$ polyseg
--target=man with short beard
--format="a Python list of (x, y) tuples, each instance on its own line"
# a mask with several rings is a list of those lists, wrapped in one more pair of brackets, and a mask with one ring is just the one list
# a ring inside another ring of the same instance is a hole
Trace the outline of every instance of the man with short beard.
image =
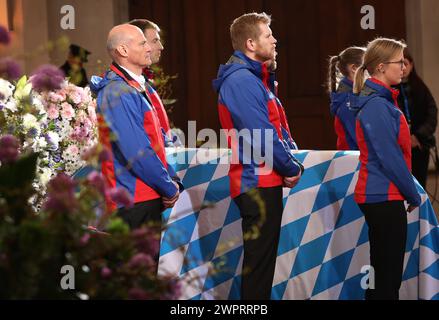
[[(219, 67), (218, 78), (214, 82), (214, 88), (219, 94), (218, 103), (219, 115), (222, 128), (230, 133), (235, 129), (239, 132), (239, 140), (233, 133), (229, 135), (229, 145), (232, 149), (232, 158), (238, 158), (230, 166), (229, 172), (231, 196), (239, 208), (242, 219), (242, 226), (244, 246), (244, 253), (241, 290), (241, 299), (248, 300), (270, 299), (283, 211), (283, 186), (291, 188), (297, 184), (303, 171), (303, 165), (293, 156), (288, 127), (283, 109), (274, 93), (274, 74), (268, 68), (275, 69), (276, 41), (270, 28), (271, 18), (264, 13), (249, 13), (235, 19), (230, 29), (232, 44), (235, 52), (226, 64)], [(268, 132), (272, 137), (272, 141), (266, 142), (264, 135)], [(254, 155), (261, 155), (266, 160), (262, 162)], [(262, 132), (262, 139), (257, 137), (258, 130)], [(267, 158), (273, 160), (268, 163)]]

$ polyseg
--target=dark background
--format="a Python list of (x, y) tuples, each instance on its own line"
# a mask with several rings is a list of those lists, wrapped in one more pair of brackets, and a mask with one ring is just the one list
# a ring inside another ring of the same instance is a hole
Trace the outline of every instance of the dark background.
[[(324, 87), (326, 77), (328, 56), (337, 54), (346, 47), (353, 45), (363, 45), (377, 36), (393, 37), (399, 39), (406, 39), (404, 0), (305, 0), (175, 0), (130, 0), (130, 19), (145, 18), (154, 21), (161, 27), (165, 49), (160, 63), (167, 74), (178, 74), (178, 79), (174, 80), (173, 87), (174, 97), (179, 100), (169, 116), (176, 126), (187, 132), (187, 120), (197, 120), (197, 131), (206, 128), (220, 129), (217, 111), (217, 94), (213, 91), (211, 83), (216, 76), (219, 64), (226, 62), (233, 51), (230, 42), (229, 28), (232, 21), (243, 13), (256, 11), (271, 14), (273, 21), (271, 26), (278, 41), (278, 65), (277, 78), (279, 82), (279, 95), (287, 114), (293, 137), (301, 149), (334, 150), (336, 143), (336, 138), (333, 128), (333, 120), (329, 112), (329, 99)], [(375, 9), (375, 30), (362, 30), (360, 23), (362, 17), (361, 10), (362, 5), (372, 5)]]

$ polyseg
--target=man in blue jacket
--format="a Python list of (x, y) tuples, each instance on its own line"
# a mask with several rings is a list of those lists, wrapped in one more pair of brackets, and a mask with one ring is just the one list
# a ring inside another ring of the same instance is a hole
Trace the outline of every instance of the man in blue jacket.
[[(134, 207), (130, 208), (122, 207), (118, 208), (118, 213), (129, 225), (132, 230), (138, 228), (143, 224), (152, 222), (160, 226), (161, 221), (161, 212), (166, 208), (173, 207), (183, 188), (171, 166), (167, 165), (164, 140), (159, 120), (145, 91), (145, 80), (142, 74), (142, 69), (151, 64), (151, 49), (147, 42), (143, 33), (139, 28), (128, 24), (124, 24), (114, 27), (109, 33), (107, 43), (107, 50), (113, 61), (109, 71), (102, 77), (92, 77), (91, 89), (97, 94), (97, 105), (100, 143), (111, 151), (111, 158), (102, 163), (102, 173), (110, 187), (123, 187), (130, 193), (134, 200)], [(108, 199), (108, 207), (116, 209), (115, 204)]]
[[(276, 41), (270, 28), (271, 18), (265, 14), (250, 13), (237, 18), (230, 27), (232, 44), (235, 51), (226, 65), (220, 66), (218, 77), (213, 83), (215, 90), (219, 93), (218, 106), (220, 120), (222, 127), (229, 139), (229, 146), (232, 150), (232, 160), (229, 173), (231, 195), (240, 210), (244, 244), (244, 253), (241, 292), (241, 299), (270, 299), (279, 239), (283, 208), (282, 196), (283, 196), (282, 186), (293, 188), (298, 182), (304, 167), (293, 157), (283, 109), (273, 91), (273, 79), (269, 69), (275, 61), (276, 51)], [(259, 155), (266, 160), (262, 161)]]

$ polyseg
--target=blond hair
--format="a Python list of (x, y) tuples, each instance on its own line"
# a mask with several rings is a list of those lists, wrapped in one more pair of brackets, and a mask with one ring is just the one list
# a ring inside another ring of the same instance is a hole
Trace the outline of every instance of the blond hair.
[(271, 24), (271, 17), (265, 13), (258, 13), (254, 12), (245, 14), (235, 19), (232, 24), (230, 28), (230, 32), (232, 44), (234, 50), (239, 50), (244, 52), (246, 48), (246, 43), (249, 38), (254, 40), (258, 39), (261, 34), (261, 30), (259, 26), (261, 23), (269, 25)]
[(358, 68), (355, 75), (354, 84), (353, 90), (354, 94), (359, 94), (362, 90), (364, 86), (365, 76), (366, 69), (371, 76), (374, 73), (379, 64), (388, 62), (393, 57), (400, 52), (403, 51), (406, 46), (404, 42), (393, 39), (380, 37), (368, 43), (366, 52), (365, 52), (362, 66)]
[(366, 48), (362, 47), (351, 46), (342, 51), (339, 55), (330, 57), (329, 61), (328, 74), (327, 87), (329, 93), (336, 91), (336, 87), (338, 78), (340, 78), (340, 74), (346, 77), (350, 76), (349, 75), (349, 65), (353, 64), (357, 67), (361, 66), (363, 58)]

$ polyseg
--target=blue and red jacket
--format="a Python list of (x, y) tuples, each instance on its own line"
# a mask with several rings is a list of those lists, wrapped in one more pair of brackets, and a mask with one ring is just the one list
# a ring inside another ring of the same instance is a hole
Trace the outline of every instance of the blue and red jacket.
[(366, 81), (364, 88), (359, 95), (352, 96), (351, 107), (358, 111), (356, 123), (356, 132), (358, 144), (360, 151), (360, 160), (361, 166), (355, 190), (355, 201), (360, 204), (399, 200), (405, 200), (413, 206), (419, 206), (422, 202), (411, 173), (411, 144), (409, 127), (403, 114), (397, 106), (398, 91), (387, 86), (378, 80), (371, 78)]
[[(109, 187), (123, 187), (132, 195), (135, 203), (156, 199), (162, 197), (171, 197), (176, 194), (177, 189), (172, 180), (179, 181), (171, 166), (167, 165), (164, 138), (159, 119), (147, 94), (143, 91), (138, 83), (134, 80), (121, 68), (117, 64), (113, 63), (110, 69), (103, 77), (92, 77), (91, 86), (92, 91), (97, 94), (97, 107), (99, 127), (99, 142), (112, 151), (111, 159), (102, 163), (100, 167)], [(109, 202), (110, 207), (115, 208), (115, 203)]]
[(350, 97), (352, 94), (353, 85), (352, 81), (345, 77), (340, 82), (336, 92), (331, 92), (330, 96), (331, 102), (330, 108), (331, 114), (335, 117), (334, 122), (334, 126), (337, 137), (337, 150), (358, 150), (358, 148), (355, 131), (355, 121), (355, 113), (350, 108)]
[[(229, 174), (232, 199), (254, 188), (274, 187), (283, 185), (283, 177), (297, 176), (303, 170), (303, 166), (292, 154), (292, 147), (293, 141), (288, 128), (284, 111), (277, 98), (270, 89), (273, 85), (266, 65), (252, 60), (239, 51), (235, 51), (228, 63), (220, 66), (217, 79), (213, 83), (215, 89), (219, 94), (218, 106), (219, 116), (222, 128), (226, 130), (236, 129), (241, 136), (231, 135), (228, 140), (229, 146), (232, 150), (232, 159), (238, 160), (230, 165)], [(273, 146), (266, 145), (264, 138), (258, 139), (254, 133), (255, 129), (262, 130), (262, 137), (264, 130), (269, 130), (273, 135)], [(255, 159), (254, 154), (270, 156), (270, 147), (272, 151), (273, 162), (271, 167), (265, 163), (260, 163)], [(251, 155), (244, 153), (246, 149), (251, 151)], [(244, 133), (243, 129), (248, 129), (247, 134)]]

